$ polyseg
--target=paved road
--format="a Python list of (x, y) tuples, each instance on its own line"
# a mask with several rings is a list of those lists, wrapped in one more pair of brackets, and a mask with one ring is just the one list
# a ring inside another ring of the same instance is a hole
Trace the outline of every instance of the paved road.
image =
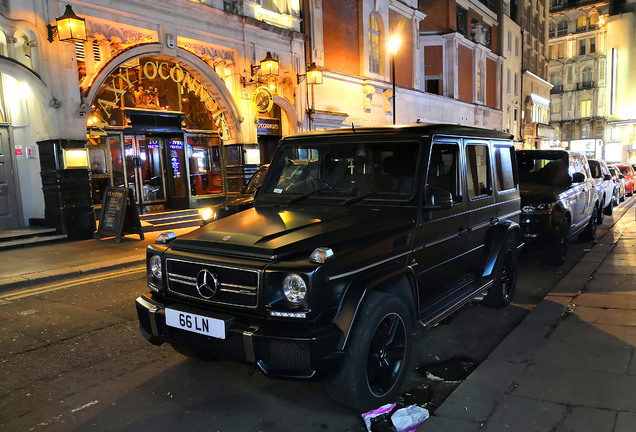
[[(279, 381), (265, 378), (253, 367), (228, 361), (207, 362), (183, 358), (168, 346), (156, 347), (148, 344), (138, 332), (133, 300), (145, 289), (145, 277), (142, 268), (128, 270), (108, 279), (99, 275), (80, 280), (3, 294), (0, 308), (0, 430), (5, 431), (277, 431), (365, 431), (359, 413), (336, 405), (327, 396), (320, 382)], [(441, 324), (416, 338), (413, 361), (404, 398), (407, 403), (426, 403), (431, 411), (457, 386), (462, 377), (484, 359), (511, 330), (591, 247), (589, 243), (572, 243), (567, 263), (559, 268), (543, 264), (540, 251), (528, 251), (522, 255), (517, 293), (512, 304), (505, 309), (492, 309), (476, 304), (469, 305)], [(622, 204), (613, 218), (607, 218), (598, 231), (601, 236), (628, 205)]]

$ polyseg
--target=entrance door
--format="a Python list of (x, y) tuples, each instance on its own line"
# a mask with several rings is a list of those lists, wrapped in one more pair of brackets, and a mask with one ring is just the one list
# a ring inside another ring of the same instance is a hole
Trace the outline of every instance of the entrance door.
[(163, 165), (161, 146), (161, 140), (157, 138), (140, 135), (136, 136), (130, 135), (124, 136), (124, 149), (127, 187), (133, 190), (133, 194), (138, 205), (144, 206), (163, 203), (166, 197), (163, 175)]
[(165, 150), (166, 168), (166, 186), (168, 191), (166, 204), (167, 208), (174, 209), (184, 209), (189, 208), (188, 185), (188, 173), (186, 165), (186, 160), (183, 134), (177, 136), (167, 136), (162, 138), (163, 144)]
[(0, 127), (0, 228), (19, 227), (19, 218), (17, 200), (17, 193), (14, 182), (11, 149), (8, 130), (6, 127)]

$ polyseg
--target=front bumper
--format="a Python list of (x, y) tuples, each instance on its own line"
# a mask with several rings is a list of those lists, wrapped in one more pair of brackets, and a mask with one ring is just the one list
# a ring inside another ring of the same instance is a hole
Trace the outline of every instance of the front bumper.
[[(343, 333), (334, 325), (319, 326), (306, 323), (288, 322), (272, 322), (258, 318), (248, 318), (217, 313), (180, 304), (168, 304), (160, 297), (148, 293), (136, 298), (136, 307), (142, 335), (150, 342), (156, 345), (164, 343), (179, 344), (224, 357), (256, 364), (265, 375), (274, 377), (297, 378), (312, 378), (338, 367), (344, 354), (336, 348)], [(226, 339), (220, 339), (172, 327), (166, 324), (165, 307), (214, 318), (223, 319), (226, 323)]]
[(522, 213), (520, 217), (520, 224), (521, 234), (524, 241), (529, 244), (548, 243), (552, 241), (558, 232), (558, 225), (554, 225), (550, 214), (542, 213)]

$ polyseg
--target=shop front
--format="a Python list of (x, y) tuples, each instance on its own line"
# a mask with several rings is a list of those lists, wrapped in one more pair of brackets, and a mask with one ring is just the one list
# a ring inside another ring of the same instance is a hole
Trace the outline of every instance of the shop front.
[(106, 186), (125, 187), (131, 189), (141, 213), (173, 209), (198, 208), (219, 202), (230, 193), (239, 191), (244, 182), (242, 169), (235, 173), (236, 181), (228, 181), (228, 170), (236, 171), (235, 166), (242, 166), (242, 158), (235, 155), (245, 153), (244, 145), (232, 144), (226, 113), (209, 87), (197, 75), (194, 68), (163, 58), (139, 57), (121, 64), (106, 77), (94, 97), (87, 118), (87, 130), (91, 177), (91, 193), (94, 206), (100, 207)]

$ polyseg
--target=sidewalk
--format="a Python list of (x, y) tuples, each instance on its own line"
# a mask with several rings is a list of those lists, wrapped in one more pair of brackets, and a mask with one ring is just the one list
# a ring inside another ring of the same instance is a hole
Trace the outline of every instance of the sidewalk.
[[(102, 271), (113, 270), (145, 263), (145, 251), (148, 244), (154, 243), (160, 232), (146, 232), (144, 240), (140, 240), (138, 235), (128, 235), (122, 238), (120, 242), (116, 242), (114, 237), (62, 243), (55, 243), (0, 251), (0, 298), (3, 292), (11, 290)], [(196, 228), (184, 228), (172, 230), (178, 235), (184, 234)]]
[(491, 432), (495, 431), (536, 432), (632, 432), (636, 430), (636, 227), (634, 204), (615, 225), (489, 356), (446, 400), (417, 432)]

